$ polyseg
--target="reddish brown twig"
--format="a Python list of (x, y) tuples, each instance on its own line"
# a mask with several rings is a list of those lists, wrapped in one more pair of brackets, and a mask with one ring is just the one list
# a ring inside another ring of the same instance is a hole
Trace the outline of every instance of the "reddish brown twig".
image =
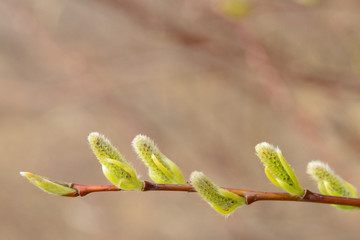
[[(224, 188), (238, 195), (246, 198), (247, 205), (248, 205), (257, 201), (290, 201), (307, 202), (327, 204), (336, 204), (360, 207), (360, 198), (350, 198), (330, 196), (311, 192), (310, 190), (306, 190), (304, 196), (296, 196), (285, 193), (263, 192), (237, 189), (229, 188)], [(97, 192), (116, 191), (120, 191), (122, 190), (113, 185), (89, 185), (73, 184), (70, 186), (78, 191), (70, 195), (64, 195), (68, 197), (73, 197), (84, 196), (90, 193)], [(145, 181), (144, 187), (142, 191), (174, 191), (195, 192), (195, 189), (189, 184), (180, 185), (166, 184), (158, 184), (146, 181)]]

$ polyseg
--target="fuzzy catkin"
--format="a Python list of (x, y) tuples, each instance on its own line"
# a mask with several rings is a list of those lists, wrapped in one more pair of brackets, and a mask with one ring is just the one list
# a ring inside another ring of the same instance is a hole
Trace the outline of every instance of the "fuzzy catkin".
[[(147, 166), (154, 171), (156, 171), (157, 167), (152, 158), (152, 155), (156, 155), (154, 156), (164, 165), (163, 157), (158, 148), (155, 144), (151, 139), (144, 135), (140, 134), (136, 136), (132, 142), (132, 145), (136, 153), (138, 154), (145, 164)], [(169, 170), (170, 170), (166, 165), (165, 167)]]
[(92, 132), (94, 133), (89, 134), (88, 140), (91, 148), (102, 166), (102, 169), (105, 176), (110, 182), (119, 188), (126, 190), (141, 190), (143, 187), (143, 183), (138, 177), (135, 170), (132, 165), (125, 160), (121, 155), (119, 151), (112, 145), (108, 139), (96, 132)]
[(335, 174), (335, 172), (326, 164), (322, 162), (318, 161), (313, 161), (309, 163), (307, 168), (307, 172), (315, 181), (320, 182), (328, 182), (329, 185), (332, 189), (334, 191), (340, 195), (344, 197), (353, 197), (350, 190), (347, 187), (344, 180), (339, 176)]
[(134, 139), (132, 142), (132, 145), (135, 151), (139, 156), (148, 168), (149, 170), (149, 175), (152, 180), (157, 183), (164, 184), (185, 184), (182, 173), (178, 166), (161, 153), (158, 148), (155, 144), (149, 137), (139, 134)]
[(118, 150), (114, 147), (108, 139), (102, 135), (96, 132), (94, 132), (89, 134), (88, 139), (91, 148), (94, 153), (99, 160), (101, 159), (105, 159), (105, 158), (117, 160), (122, 162), (126, 162), (125, 161)]
[(212, 182), (201, 172), (194, 171), (191, 175), (191, 184), (203, 199), (207, 202), (218, 212), (222, 214), (227, 215), (234, 211), (238, 207), (242, 205), (247, 204), (245, 198), (237, 195), (227, 190), (221, 188), (216, 185)]
[(256, 149), (257, 156), (259, 157), (264, 166), (264, 167), (269, 168), (268, 169), (274, 177), (280, 179), (285, 182), (286, 182), (290, 185), (293, 185), (294, 183), (282, 165), (278, 155), (277, 151), (281, 151), (277, 148), (275, 148), (271, 145), (267, 143), (261, 143), (263, 144), (258, 144), (255, 149)]

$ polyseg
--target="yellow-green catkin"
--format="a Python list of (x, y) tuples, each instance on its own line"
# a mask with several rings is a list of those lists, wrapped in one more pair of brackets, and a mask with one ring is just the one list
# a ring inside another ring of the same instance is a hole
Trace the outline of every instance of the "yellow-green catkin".
[(102, 166), (102, 169), (105, 176), (110, 182), (119, 188), (126, 190), (143, 190), (143, 181), (140, 180), (131, 164), (127, 162), (117, 149), (112, 145), (108, 139), (96, 132), (94, 132), (89, 134), (88, 140), (91, 148)]
[(265, 172), (270, 181), (275, 185), (283, 189), (289, 193), (295, 195), (302, 196), (305, 192), (299, 183), (297, 178), (295, 174), (284, 158), (279, 148), (276, 148), (268, 143), (264, 142), (259, 144), (255, 146), (256, 153), (262, 162), (265, 168)]
[(149, 175), (152, 180), (157, 183), (164, 184), (184, 184), (186, 183), (184, 179), (181, 171), (179, 167), (173, 162), (160, 152), (158, 148), (155, 144), (149, 137), (139, 134), (134, 139), (132, 142), (132, 145), (135, 151), (149, 169)]
[(209, 180), (202, 172), (194, 171), (191, 175), (190, 179), (192, 185), (202, 198), (215, 210), (220, 213), (224, 215), (228, 215), (232, 213), (236, 208), (246, 204), (246, 199), (233, 193), (229, 191), (219, 187)]
[(20, 176), (21, 175), (26, 178), (33, 184), (42, 190), (48, 193), (61, 196), (70, 195), (75, 193), (76, 189), (71, 188), (71, 183), (67, 183), (56, 181), (50, 180), (47, 178), (28, 172), (20, 172)]
[[(358, 197), (356, 188), (348, 182), (344, 180), (338, 175), (326, 164), (320, 161), (312, 161), (308, 163), (307, 169), (307, 173), (317, 182), (319, 191), (325, 195), (337, 196), (342, 197), (356, 198)], [(359, 207), (341, 205), (332, 205), (341, 209), (355, 209)]]
[(99, 160), (102, 159), (110, 159), (117, 160), (121, 162), (125, 162), (124, 158), (123, 158), (118, 150), (113, 146), (109, 140), (102, 135), (97, 132), (93, 132), (89, 134), (88, 139), (91, 148), (94, 153)]

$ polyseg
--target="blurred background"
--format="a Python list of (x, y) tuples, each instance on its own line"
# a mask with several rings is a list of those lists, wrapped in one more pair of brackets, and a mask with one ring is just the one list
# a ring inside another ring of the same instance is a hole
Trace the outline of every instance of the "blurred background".
[(260, 162), (254, 154), (254, 145), (266, 141), (280, 147), (304, 187), (316, 191), (316, 185), (305, 172), (307, 163), (316, 159), (325, 161), (348, 181), (360, 188), (360, 27), (360, 1), (311, 0), (245, 1), (222, 0), (214, 1), (166, 0), (74, 0), (70, 1), (40, 0), (2, 0), (0, 4), (0, 134), (1, 172), (0, 239), (158, 239), (341, 239), (356, 239), (359, 233), (359, 211), (342, 211), (327, 205), (278, 202), (260, 202), (239, 209), (227, 219), (213, 211), (197, 194), (162, 192), (116, 192), (91, 194), (82, 198), (64, 198), (45, 194), (19, 175), (19, 171), (28, 171), (54, 179), (83, 184), (108, 184), (87, 143), (87, 135), (95, 130), (108, 137), (145, 180), (149, 180), (146, 168), (132, 151), (131, 140), (140, 133), (150, 136), (164, 153), (181, 167), (187, 179), (193, 170), (200, 170), (221, 186), (264, 191), (280, 191), (267, 180)]

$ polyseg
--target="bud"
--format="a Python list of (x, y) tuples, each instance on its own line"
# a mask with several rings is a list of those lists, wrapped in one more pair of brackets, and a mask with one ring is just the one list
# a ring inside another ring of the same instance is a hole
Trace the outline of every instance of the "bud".
[(76, 193), (77, 190), (70, 187), (73, 184), (69, 183), (62, 182), (50, 180), (44, 177), (28, 172), (20, 172), (20, 175), (27, 178), (30, 182), (39, 188), (48, 193), (56, 195), (63, 196), (69, 195), (70, 196)]
[(132, 145), (135, 151), (143, 161), (149, 169), (149, 175), (152, 180), (157, 183), (164, 184), (184, 184), (186, 183), (184, 179), (181, 171), (177, 165), (160, 152), (156, 145), (151, 139), (146, 136), (142, 135), (138, 135), (133, 139)]
[(278, 187), (283, 189), (289, 193), (293, 195), (303, 196), (304, 190), (299, 183), (297, 178), (293, 171), (284, 158), (279, 148), (275, 148), (275, 147), (265, 142), (259, 144), (255, 146), (256, 153), (262, 162), (265, 168), (265, 172), (267, 176), (272, 183)]
[(245, 198), (217, 186), (206, 177), (202, 172), (194, 171), (191, 175), (190, 180), (191, 178), (191, 184), (200, 195), (213, 209), (222, 214), (227, 215), (231, 214), (237, 207), (247, 204)]
[[(317, 182), (319, 191), (325, 195), (337, 196), (342, 197), (356, 198), (358, 197), (356, 188), (352, 185), (337, 175), (335, 173), (328, 165), (322, 162), (318, 161), (313, 161), (308, 163), (307, 169), (307, 173)], [(332, 205), (341, 209), (355, 209), (359, 207), (341, 205)]]
[(115, 147), (111, 145), (110, 141), (103, 136), (98, 133), (94, 132), (89, 135), (88, 139), (91, 148), (102, 166), (102, 169), (105, 176), (110, 182), (119, 188), (125, 190), (142, 190), (143, 186), (143, 182), (139, 179), (132, 165), (125, 160), (120, 153)]

